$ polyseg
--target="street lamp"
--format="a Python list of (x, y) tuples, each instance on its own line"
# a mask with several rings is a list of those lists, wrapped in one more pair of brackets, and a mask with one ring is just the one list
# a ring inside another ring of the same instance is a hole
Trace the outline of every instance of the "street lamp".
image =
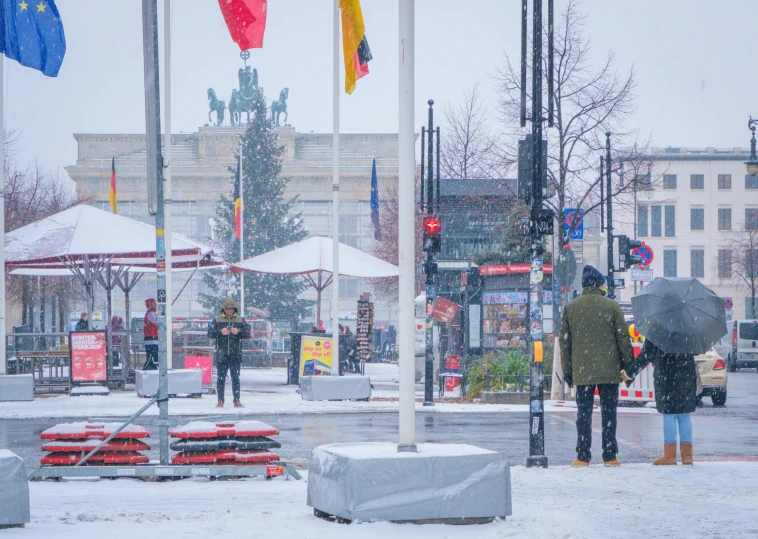
[(758, 157), (756, 154), (756, 136), (755, 138), (756, 125), (758, 125), (758, 119), (754, 119), (750, 116), (748, 124), (749, 129), (752, 131), (751, 144), (751, 152), (749, 160), (745, 163), (746, 167), (747, 173), (751, 175), (758, 175)]

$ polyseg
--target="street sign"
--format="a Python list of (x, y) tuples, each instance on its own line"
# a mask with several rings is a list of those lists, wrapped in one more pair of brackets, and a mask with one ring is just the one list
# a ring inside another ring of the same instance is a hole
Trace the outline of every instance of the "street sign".
[(543, 208), (535, 218), (534, 213), (530, 221), (530, 232), (534, 232), (541, 235), (552, 235), (554, 232), (553, 228), (554, 214), (552, 210)]
[(638, 281), (649, 282), (653, 280), (654, 276), (653, 269), (644, 269), (635, 266), (631, 268), (631, 281)]
[(653, 251), (651, 247), (645, 244), (632, 250), (632, 255), (640, 257), (642, 261), (639, 265), (643, 267), (649, 266), (654, 259), (654, 255)]
[(732, 310), (734, 306), (732, 298), (724, 298), (724, 307), (726, 311)]
[(573, 224), (574, 227), (570, 236), (570, 240), (583, 240), (583, 210), (572, 208), (565, 208), (563, 217), (564, 221), (563, 227), (564, 235), (568, 233)]
[(571, 248), (571, 250), (575, 252), (575, 253), (579, 253), (583, 252), (583, 242), (584, 241), (581, 240), (577, 241), (570, 241), (569, 244)]
[(579, 253), (575, 254), (575, 259), (577, 264), (583, 264), (583, 253)]

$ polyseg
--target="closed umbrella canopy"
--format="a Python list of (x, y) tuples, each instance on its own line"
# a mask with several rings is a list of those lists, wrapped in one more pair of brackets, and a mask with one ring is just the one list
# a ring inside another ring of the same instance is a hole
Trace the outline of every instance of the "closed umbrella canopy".
[(636, 329), (660, 349), (667, 353), (681, 353), (704, 354), (727, 332), (723, 300), (695, 278), (665, 278), (657, 277), (643, 287), (637, 295), (632, 298), (632, 303)]

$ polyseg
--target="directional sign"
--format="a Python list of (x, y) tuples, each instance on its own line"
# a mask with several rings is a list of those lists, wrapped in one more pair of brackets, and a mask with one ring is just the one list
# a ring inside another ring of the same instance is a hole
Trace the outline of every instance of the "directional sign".
[(649, 282), (653, 280), (654, 274), (652, 269), (644, 269), (633, 266), (631, 269), (631, 280), (636, 281)]
[(583, 240), (583, 210), (579, 210), (572, 208), (565, 208), (564, 211), (564, 226), (563, 224), (564, 235), (568, 233), (572, 226), (574, 227), (572, 231), (569, 239), (574, 240)]
[(645, 244), (632, 250), (632, 254), (639, 257), (643, 260), (639, 265), (643, 267), (649, 266), (654, 259), (654, 255), (653, 251), (651, 247)]

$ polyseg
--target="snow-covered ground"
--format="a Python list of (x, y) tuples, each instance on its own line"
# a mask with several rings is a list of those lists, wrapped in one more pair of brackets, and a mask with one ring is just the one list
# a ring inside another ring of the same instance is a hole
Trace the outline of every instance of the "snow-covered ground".
[(373, 523), (335, 524), (315, 518), (306, 503), (306, 481), (277, 480), (211, 481), (196, 479), (162, 483), (149, 483), (128, 479), (94, 481), (32, 482), (31, 487), (32, 522), (24, 529), (2, 530), (3, 537), (61, 539), (134, 539), (197, 538), (382, 539), (389, 537), (423, 539), (557, 538), (564, 539), (595, 538), (713, 538), (758, 537), (758, 523), (754, 509), (758, 504), (758, 463), (734, 462), (698, 462), (692, 467), (654, 467), (648, 464), (625, 465), (615, 470), (595, 464), (588, 469), (554, 467), (544, 470), (513, 467), (513, 517), (486, 525), (458, 526)]
[[(182, 415), (235, 414), (242, 413), (246, 415), (294, 413), (398, 412), (398, 369), (396, 364), (367, 364), (367, 373), (376, 389), (372, 393), (372, 400), (368, 402), (346, 401), (325, 401), (317, 402), (303, 401), (296, 391), (297, 386), (286, 385), (286, 373), (284, 368), (257, 370), (243, 370), (241, 378), (243, 410), (231, 407), (231, 384), (227, 382), (227, 406), (222, 409), (215, 408), (216, 395), (204, 395), (200, 398), (177, 398), (170, 401), (169, 408), (171, 414)], [(70, 396), (63, 394), (37, 397), (31, 402), (0, 402), (0, 417), (7, 418), (103, 417), (128, 416), (135, 412), (146, 403), (147, 399), (137, 397), (135, 391), (123, 392), (114, 391), (109, 396)], [(423, 408), (421, 403), (417, 402), (417, 409), (426, 413), (465, 412), (528, 412), (528, 405), (491, 405), (480, 403), (439, 402), (432, 408)], [(544, 404), (547, 412), (569, 411), (574, 404), (549, 401)], [(653, 408), (620, 408), (619, 413), (656, 413)], [(157, 415), (158, 407), (152, 407), (144, 415)], [(423, 387), (417, 384), (417, 398), (423, 398)]]

